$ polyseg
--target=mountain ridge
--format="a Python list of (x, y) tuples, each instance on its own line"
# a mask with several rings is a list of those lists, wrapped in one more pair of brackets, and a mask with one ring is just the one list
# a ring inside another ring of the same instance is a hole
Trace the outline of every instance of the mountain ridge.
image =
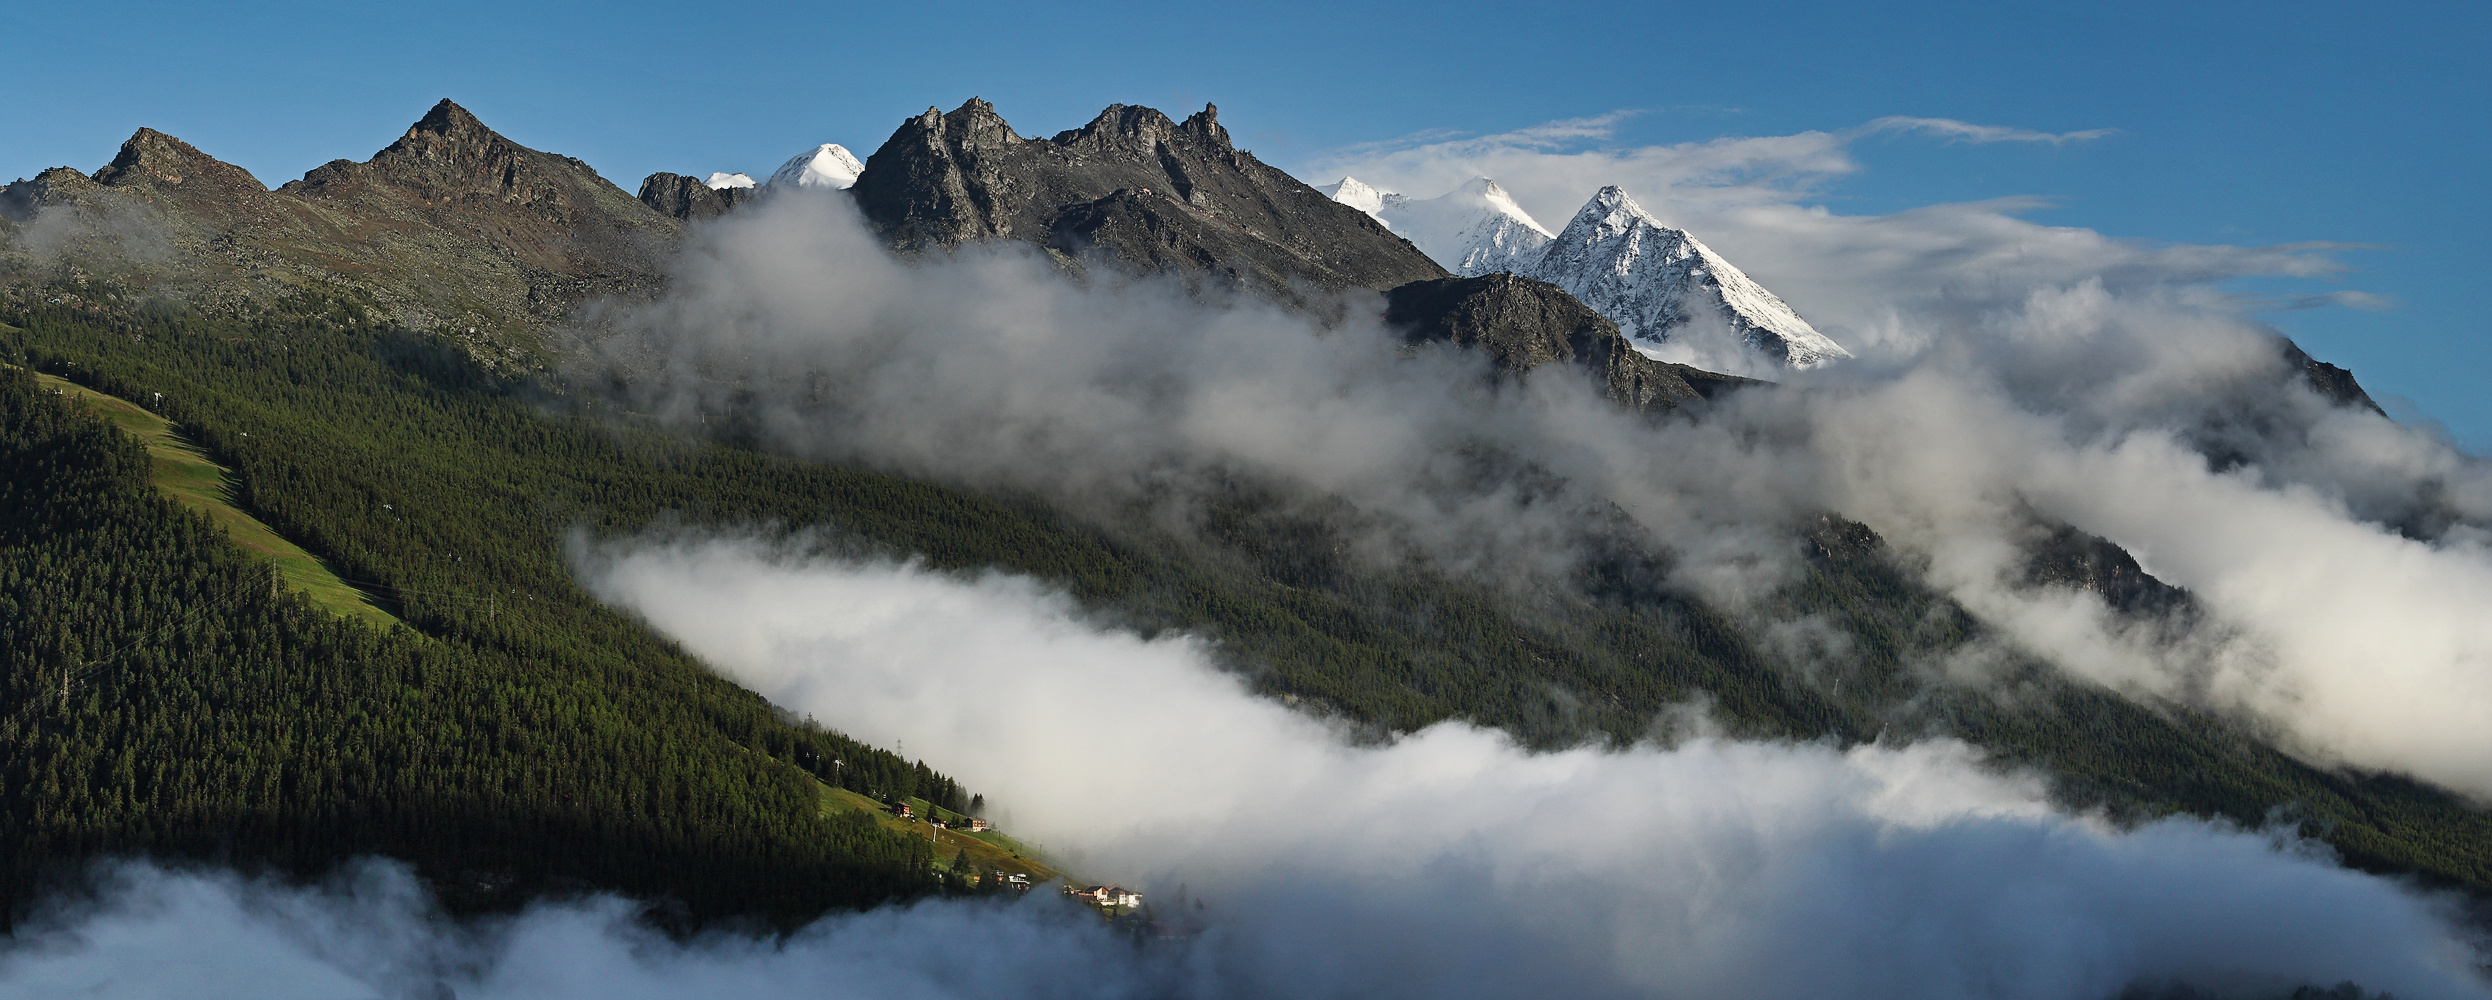
[(898, 252), (916, 253), (1002, 238), (1029, 241), (1075, 263), (1088, 259), (1147, 262), (1293, 299), (1300, 281), (1322, 290), (1387, 287), (1446, 274), (1443, 269), (1381, 225), (1235, 148), (1213, 105), (1178, 122), (1151, 108), (1111, 104), (1089, 123), (1048, 138), (1023, 138), (985, 101), (973, 98), (947, 114), (934, 107), (902, 124), (870, 157), (852, 192), (868, 220)]

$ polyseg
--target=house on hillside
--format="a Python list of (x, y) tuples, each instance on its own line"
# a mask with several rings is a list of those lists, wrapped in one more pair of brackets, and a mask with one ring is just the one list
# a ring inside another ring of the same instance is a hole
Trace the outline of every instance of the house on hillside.
[(904, 819), (910, 819), (914, 818), (913, 809), (910, 804), (904, 802), (896, 804), (895, 809), (895, 815)]
[(1132, 907), (1141, 905), (1142, 897), (1140, 893), (1122, 889), (1118, 886), (1108, 885), (1104, 886), (1092, 886), (1086, 889), (1071, 892), (1075, 897), (1103, 907)]
[(970, 832), (982, 832), (991, 829), (990, 823), (983, 819), (973, 817), (967, 820), (966, 829)]

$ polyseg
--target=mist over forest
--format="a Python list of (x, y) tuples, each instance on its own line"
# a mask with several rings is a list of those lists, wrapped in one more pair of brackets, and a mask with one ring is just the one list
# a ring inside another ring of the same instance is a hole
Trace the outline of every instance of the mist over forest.
[[(1631, 177), (1658, 210), (1737, 252), (1854, 356), (1803, 370), (1744, 355), (1675, 396), (1621, 401), (1619, 381), (1679, 372), (1598, 322), (1495, 339), (1583, 304), (1548, 283), (1462, 284), (1390, 231), (1234, 148), (1213, 107), (1179, 121), (1123, 104), (1054, 139), (1023, 139), (980, 101), (908, 120), (850, 190), (775, 186), (668, 215), (658, 174), (635, 202), (577, 161), (516, 146), (446, 100), (368, 164), (339, 161), (276, 191), (146, 130), (111, 167), (11, 185), (4, 225), (8, 555), (7, 876), (0, 995), (410, 997), (712, 996), (1506, 997), (1561, 988), (1594, 997), (2483, 997), (2492, 818), (2492, 468), (2289, 343), (2231, 283), (2335, 273), (2325, 248), (2149, 245), (2029, 222), (2008, 202), (1842, 217), (1799, 204), (1866, 134), (1972, 134), (1939, 118), (1584, 159), (1515, 135), (1351, 150), (1325, 165), (1411, 187), (1494, 168), (1527, 204), (1561, 204), (1601, 170)], [(979, 812), (1062, 873), (1141, 890), (1150, 905), (1108, 917), (1047, 887), (1020, 896), (900, 805)], [(355, 277), (339, 218), (461, 249)], [(1411, 321), (1407, 287), (1442, 281), (1475, 313)], [(437, 198), (438, 189), (526, 176), (545, 201)], [(308, 262), (279, 294), (228, 273), (262, 254)], [(922, 166), (949, 155), (990, 199), (950, 198)], [(236, 550), (238, 523), (298, 549)], [(173, 452), (207, 485), (166, 485)], [(1980, 141), (2085, 141), (2011, 129)]]

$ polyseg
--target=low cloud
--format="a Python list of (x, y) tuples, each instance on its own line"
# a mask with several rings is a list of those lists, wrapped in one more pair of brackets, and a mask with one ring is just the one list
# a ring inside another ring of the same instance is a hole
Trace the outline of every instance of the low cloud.
[[(795, 195), (696, 231), (666, 300), (614, 316), (610, 356), (639, 372), (640, 406), (681, 421), (740, 408), (776, 448), (978, 487), (1031, 491), (1078, 511), (1128, 511), (1147, 503), (1182, 533), (1231, 482), (1267, 483), (1286, 504), (1347, 504), (1358, 558), (1390, 560), (1415, 552), (1453, 575), (1539, 586), (1572, 570), (1589, 525), (1618, 523), (1675, 557), (1674, 583), (1733, 614), (1751, 615), (1802, 570), (1790, 526), (1827, 509), (1872, 526), (1931, 582), (1997, 628), (2000, 640), (2116, 690), (2253, 715), (2312, 760), (2403, 772), (2470, 793), (2492, 795), (2492, 734), (2469, 722), (2492, 713), (2492, 626), (2468, 609), (2492, 576), (2492, 469), (2427, 432), (2331, 404), (2292, 381), (2277, 338), (2213, 283), (2246, 270), (2325, 275), (2335, 266), (2316, 248), (2145, 247), (1957, 205), (1870, 219), (1819, 218), (1789, 237), (1851, 252), (1820, 277), (1831, 295), (1875, 276), (1923, 276), (1854, 305), (1860, 360), (1792, 376), (1786, 389), (1737, 393), (1697, 418), (1650, 423), (1619, 411), (1562, 369), (1497, 388), (1465, 351), (1403, 349), (1366, 292), (1346, 297), (1329, 325), (1250, 300), (1205, 303), (1166, 280), (1067, 282), (1033, 251), (1007, 244), (904, 265), (882, 251), (844, 200)], [(2110, 538), (2209, 612), (2187, 635), (2136, 627), (2079, 590), (2023, 587), (2023, 551), (2038, 516)], [(1531, 463), (1529, 483), (1482, 466), (1482, 454)], [(1749, 212), (1759, 219), (1808, 217), (1788, 206)]]
[(905, 565), (817, 561), (754, 542), (673, 538), (583, 552), (587, 582), (781, 704), (874, 738), (898, 734), (988, 792), (1016, 836), (1043, 841), (1085, 875), (1140, 886), (1164, 923), (1191, 933), (1137, 944), (1048, 893), (1011, 901), (935, 901), (830, 917), (781, 940), (722, 934), (671, 942), (637, 926), (631, 902), (596, 898), (460, 926), (444, 920), (398, 866), (365, 864), (312, 888), (140, 866), (105, 869), (91, 898), (38, 915), (0, 949), (0, 993), (24, 996), (334, 998), (932, 997), (1512, 997), (1560, 984), (1583, 996), (2110, 997), (2129, 987), (2186, 984), (2221, 995), (2269, 995), (2348, 980), (2411, 999), (2486, 996), (2470, 950), (2436, 899), (2341, 868), (2309, 843), (2182, 819), (2125, 830), (2048, 807), (2035, 780), (1990, 768), (1955, 742), (1854, 747), (1691, 738), (1675, 745), (1530, 754), (1494, 733), (1451, 722), (1381, 745), (1351, 745), (1321, 723), (1249, 696), (1188, 638), (1148, 640), (1089, 624), (1067, 599), (1023, 578), (935, 574)]
[(2109, 996), (2131, 983), (2185, 981), (2220, 988), (2353, 979), (2406, 996), (2478, 994), (2466, 956), (2426, 899), (2338, 868), (2308, 846), (2183, 819), (2126, 832), (2051, 810), (2036, 780), (1987, 768), (1973, 749), (1951, 742), (1857, 747), (1690, 739), (1676, 746), (1529, 754), (1494, 732), (1448, 722), (1380, 746), (1354, 746), (1316, 720), (1249, 696), (1190, 638), (1148, 640), (1087, 624), (1072, 602), (1022, 578), (941, 575), (902, 565), (810, 561), (751, 542), (680, 540), (620, 545), (586, 557), (589, 584), (771, 699), (877, 740), (905, 736), (999, 803), (1015, 833), (1040, 840), (1095, 877), (1139, 879), (1163, 904), (1178, 885), (1211, 902), (1212, 927), (1190, 960), (1238, 995), (1510, 996), (1561, 980), (1591, 995)]

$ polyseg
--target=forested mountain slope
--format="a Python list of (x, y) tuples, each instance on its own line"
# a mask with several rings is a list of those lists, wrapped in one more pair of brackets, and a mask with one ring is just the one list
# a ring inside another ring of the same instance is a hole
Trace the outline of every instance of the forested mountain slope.
[[(414, 628), (384, 631), (315, 607), (281, 587), (207, 522), (154, 492), (138, 444), (11, 368), (0, 391), (0, 601), (7, 716), (0, 724), (2, 904), (19, 917), (41, 887), (100, 854), (141, 853), (306, 871), (365, 853), (410, 859), (462, 905), (508, 905), (549, 888), (605, 886), (682, 904), (689, 917), (758, 913), (789, 919), (937, 888), (925, 842), (822, 811), (818, 781), (882, 796), (966, 797), (940, 773), (783, 715), (577, 591), (561, 563), (561, 528), (590, 507), (700, 509), (694, 491), (731, 510), (795, 509), (845, 490), (864, 508), (897, 509), (900, 524), (948, 513), (905, 484), (814, 473), (747, 456), (720, 461), (621, 443), (592, 425), (547, 423), (514, 404), (443, 391), (381, 365), (374, 336), (338, 311), (202, 329), (124, 320), (99, 328), (64, 310), (20, 317), (36, 363), (103, 387), (162, 386), (176, 419), (241, 472), (246, 499), (267, 521), (308, 542)], [(135, 327), (172, 343), (152, 360), (94, 352)], [(253, 347), (204, 348), (246, 331)]]
[[(1859, 740), (1953, 734), (2056, 775), (2064, 797), (2139, 818), (2177, 810), (2259, 824), (2289, 805), (2358, 865), (2492, 885), (2492, 823), (2454, 797), (2407, 781), (2332, 773), (2293, 760), (2227, 721), (2171, 705), (2153, 709), (2027, 663), (2013, 707), (1980, 690), (1933, 688), (1910, 665), (1982, 638), (1982, 625), (1910, 576), (1867, 528), (1829, 517), (1808, 528), (1807, 577), (1775, 598), (1779, 615), (1826, 617), (1860, 640), (1839, 687), (1794, 673), (1764, 651), (1753, 628), (1662, 584), (1668, 557), (1619, 540), (1564, 587), (1527, 594), (1410, 565), (1388, 570), (1344, 556), (1344, 524), (1240, 483), (1214, 510), (1202, 540), (1053, 512), (1032, 498), (1000, 498), (639, 430), (617, 415), (546, 413), (438, 343), (373, 325), (351, 305), (305, 299), (248, 319), (214, 319), (90, 299), (31, 305), (20, 299), (9, 321), (32, 364), (132, 395), (163, 390), (166, 411), (235, 470), (254, 512), (364, 582), (422, 637), (372, 635), (373, 654), (474, 664), (477, 703), (425, 697), (465, 734), (489, 726), (471, 775), (441, 777), (453, 796), (491, 790), (492, 751), (580, 763), (584, 773), (537, 775), (545, 783), (643, 780), (660, 748), (709, 748), (668, 787), (750, 801), (754, 820), (797, 824), (757, 843), (805, 842), (808, 821), (786, 819), (803, 772), (867, 792), (950, 787), (941, 777), (787, 721), (579, 591), (561, 554), (569, 532), (637, 533), (654, 524), (824, 526), (852, 554), (916, 555), (939, 567), (1008, 569), (1057, 583), (1090, 606), (1140, 629), (1185, 628), (1211, 637), (1264, 691), (1389, 732), (1462, 716), (1505, 728), (1538, 745), (1639, 736), (1670, 706), (1703, 700), (1721, 722), (1746, 735)], [(48, 642), (73, 634), (84, 650), (192, 607), (171, 599), (98, 639), (58, 609), (27, 634), (12, 705), (38, 703)], [(908, 888), (905, 874), (861, 875), (766, 893), (790, 910)], [(363, 827), (323, 834), (342, 850), (421, 851), (422, 842)], [(297, 782), (296, 809), (334, 810), (362, 800), (359, 786)], [(600, 870), (578, 878), (687, 897), (680, 875)], [(483, 815), (539, 822), (526, 800), (486, 796)], [(113, 776), (38, 797), (119, 795)], [(373, 695), (312, 689), (285, 697), (367, 705)], [(570, 734), (584, 715), (615, 742), (580, 745)], [(518, 692), (546, 701), (541, 717), (494, 699)], [(109, 824), (89, 844), (123, 843), (136, 835)], [(871, 775), (826, 760), (892, 761)], [(532, 856), (525, 840), (501, 842), (504, 859)], [(84, 608), (101, 590), (46, 607)], [(292, 847), (235, 853), (291, 858)]]

